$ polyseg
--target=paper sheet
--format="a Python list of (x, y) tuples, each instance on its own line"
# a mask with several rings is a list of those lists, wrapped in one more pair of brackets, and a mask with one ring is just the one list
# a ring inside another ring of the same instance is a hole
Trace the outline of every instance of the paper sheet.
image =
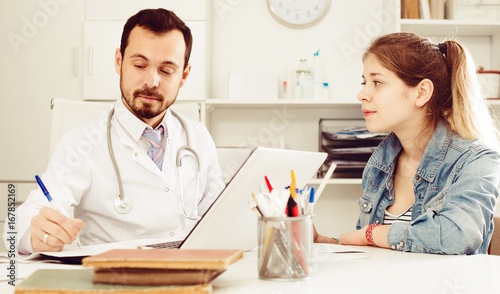
[(368, 252), (358, 249), (360, 248), (342, 245), (321, 243), (315, 243), (313, 247), (313, 263), (329, 262), (336, 261), (345, 260), (349, 260), (369, 257)]
[[(25, 261), (34, 260), (38, 259), (44, 256), (60, 258), (75, 257), (80, 257), (97, 255), (113, 249), (134, 249), (143, 246), (165, 242), (172, 240), (163, 239), (140, 239), (138, 240), (132, 240), (120, 242), (108, 243), (100, 244), (96, 245), (84, 246), (83, 245), (81, 249), (77, 247), (65, 247), (62, 251), (58, 252), (41, 252), (37, 253), (21, 258), (21, 259)], [(143, 247), (144, 250), (149, 248)]]

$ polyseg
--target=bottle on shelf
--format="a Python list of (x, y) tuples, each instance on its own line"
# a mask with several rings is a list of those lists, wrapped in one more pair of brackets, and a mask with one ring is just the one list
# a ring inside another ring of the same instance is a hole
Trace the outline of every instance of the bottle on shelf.
[(307, 59), (302, 58), (299, 63), (296, 70), (296, 91), (295, 99), (311, 99), (313, 95), (312, 86), (312, 75), (311, 70), (308, 63), (307, 64)]
[(330, 99), (330, 95), (329, 84), (325, 82), (324, 81), (322, 88), (322, 94), (321, 98), (327, 100), (325, 99)]
[(294, 93), (294, 82), (296, 73), (296, 69), (292, 67), (289, 67), (283, 77), (283, 79), (281, 82), (281, 93), (280, 97), (283, 99), (293, 99), (295, 94)]
[(324, 89), (325, 77), (323, 69), (321, 60), (319, 56), (319, 50), (314, 53), (313, 58), (312, 72), (313, 82), (313, 98), (316, 99), (323, 99), (324, 97)]

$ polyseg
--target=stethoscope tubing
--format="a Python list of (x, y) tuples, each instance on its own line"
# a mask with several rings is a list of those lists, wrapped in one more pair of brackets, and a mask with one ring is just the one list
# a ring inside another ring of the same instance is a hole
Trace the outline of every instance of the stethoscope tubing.
[[(181, 200), (182, 213), (186, 217), (193, 220), (199, 220), (199, 216), (192, 216), (197, 200), (198, 185), (200, 172), (200, 163), (198, 154), (194, 149), (190, 147), (189, 133), (184, 121), (177, 113), (171, 110), (172, 115), (177, 118), (186, 134), (186, 146), (180, 147), (176, 154), (176, 166), (180, 184)], [(107, 144), (108, 150), (113, 166), (116, 175), (119, 192), (118, 198), (115, 199), (114, 203), (114, 207), (117, 212), (123, 214), (129, 213), (133, 206), (132, 200), (123, 194), (123, 185), (121, 175), (116, 160), (112, 146), (111, 133), (111, 120), (115, 111), (113, 107), (110, 112), (107, 119)], [(189, 214), (187, 215), (184, 198), (184, 192), (182, 186), (182, 182), (179, 169), (182, 165), (182, 157), (186, 156), (192, 157), (196, 165), (196, 182), (194, 204)], [(191, 154), (182, 155), (182, 151), (189, 151)]]

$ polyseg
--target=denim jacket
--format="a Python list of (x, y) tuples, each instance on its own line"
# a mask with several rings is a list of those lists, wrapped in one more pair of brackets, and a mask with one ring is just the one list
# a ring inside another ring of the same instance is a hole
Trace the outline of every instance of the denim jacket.
[[(391, 224), (386, 238), (390, 247), (395, 250), (444, 254), (486, 254), (493, 231), (493, 218), (499, 193), (500, 173), (500, 154), (492, 149), (485, 147), (479, 140), (465, 140), (451, 130), (447, 122), (441, 120), (426, 148), (413, 180), (415, 201), (412, 207), (412, 221)], [(399, 139), (392, 133), (383, 140), (371, 156), (364, 170), (362, 182), (363, 195), (359, 201), (360, 215), (357, 225), (357, 230), (372, 223), (383, 223), (384, 210), (394, 202), (394, 174), (398, 157), (402, 149)]]

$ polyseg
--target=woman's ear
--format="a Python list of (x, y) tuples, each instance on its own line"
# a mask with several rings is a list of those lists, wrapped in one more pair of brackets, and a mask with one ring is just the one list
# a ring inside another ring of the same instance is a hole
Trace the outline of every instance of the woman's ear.
[(425, 106), (432, 96), (434, 90), (434, 86), (431, 80), (430, 80), (426, 78), (421, 81), (416, 87), (418, 91), (418, 95), (416, 101), (416, 106), (420, 108)]

